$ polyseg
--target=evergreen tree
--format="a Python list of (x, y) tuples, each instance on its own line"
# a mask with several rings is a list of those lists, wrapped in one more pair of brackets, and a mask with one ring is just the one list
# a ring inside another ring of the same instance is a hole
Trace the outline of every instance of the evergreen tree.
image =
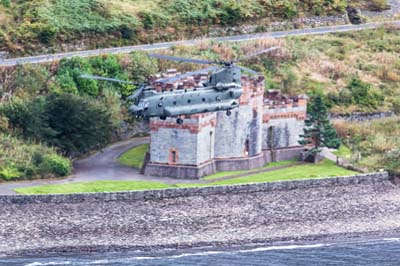
[(327, 106), (324, 103), (322, 95), (318, 94), (308, 106), (308, 113), (305, 122), (304, 134), (300, 135), (301, 139), (299, 142), (302, 145), (306, 145), (313, 144), (313, 146), (308, 152), (308, 156), (312, 156), (315, 160), (323, 147), (334, 148), (339, 148), (340, 144), (340, 140), (337, 135), (336, 129), (331, 125), (329, 118)]

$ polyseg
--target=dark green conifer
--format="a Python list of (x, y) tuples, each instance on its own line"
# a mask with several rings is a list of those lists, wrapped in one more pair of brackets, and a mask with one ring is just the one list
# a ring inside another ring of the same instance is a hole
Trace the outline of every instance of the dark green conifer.
[(323, 100), (323, 96), (319, 94), (314, 97), (313, 101), (309, 104), (307, 117), (305, 123), (304, 133), (300, 135), (301, 139), (299, 142), (302, 145), (306, 146), (311, 144), (311, 148), (307, 152), (307, 157), (310, 158), (311, 157), (315, 161), (318, 155), (323, 147), (334, 148), (339, 148), (340, 144), (340, 140), (337, 136), (336, 130), (330, 122), (329, 117), (328, 110)]

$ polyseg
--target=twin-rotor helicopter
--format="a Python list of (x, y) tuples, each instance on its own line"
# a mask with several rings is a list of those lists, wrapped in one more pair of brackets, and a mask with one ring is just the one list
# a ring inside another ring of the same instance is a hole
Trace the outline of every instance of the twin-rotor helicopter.
[[(197, 59), (191, 59), (165, 55), (153, 54), (149, 54), (148, 57), (160, 59), (208, 65), (215, 65), (197, 71), (189, 72), (169, 78), (155, 80), (155, 82), (167, 84), (174, 83), (182, 79), (199, 74), (207, 73), (211, 73), (208, 81), (203, 83), (203, 87), (191, 88), (187, 88), (158, 92), (153, 86), (146, 84), (141, 85), (128, 99), (135, 103), (129, 107), (129, 111), (136, 116), (145, 118), (158, 117), (162, 120), (166, 120), (169, 117), (177, 117), (177, 124), (182, 124), (183, 120), (180, 116), (219, 111), (226, 111), (227, 116), (231, 116), (231, 111), (239, 106), (239, 99), (243, 92), (241, 84), (241, 75), (243, 71), (256, 76), (258, 73), (250, 69), (236, 65), (237, 62), (279, 49), (281, 47), (272, 47), (252, 54), (240, 60), (230, 61), (213, 61)], [(88, 75), (82, 75), (81, 78), (93, 79), (135, 85), (135, 83), (111, 78)]]

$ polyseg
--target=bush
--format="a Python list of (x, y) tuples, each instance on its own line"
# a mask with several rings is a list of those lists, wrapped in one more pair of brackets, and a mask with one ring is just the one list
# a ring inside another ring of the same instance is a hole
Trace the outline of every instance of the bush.
[(55, 154), (51, 154), (43, 157), (43, 161), (40, 165), (44, 165), (48, 164), (52, 173), (53, 173), (57, 176), (61, 176), (61, 177), (69, 175), (71, 172), (71, 164), (69, 160), (65, 158)]
[(10, 7), (11, 3), (11, 1), (9, 0), (0, 0), (0, 4), (6, 7)]
[(18, 171), (18, 169), (12, 166), (2, 166), (4, 167), (0, 167), (0, 178), (1, 178), (7, 181), (10, 181), (18, 178), (21, 177), (22, 174)]
[(352, 103), (358, 105), (362, 107), (366, 107), (368, 109), (375, 109), (383, 102), (384, 98), (380, 93), (373, 89), (372, 85), (369, 84), (364, 82), (357, 77), (351, 80), (347, 88), (347, 89), (351, 91), (352, 97)]
[(104, 103), (87, 98), (69, 94), (64, 94), (60, 95), (51, 95), (47, 97), (38, 97), (29, 101), (16, 100), (5, 105), (0, 110), (0, 114), (3, 114), (9, 121), (10, 127), (14, 129), (14, 132), (21, 135), (26, 139), (33, 139), (37, 141), (44, 142), (57, 147), (67, 154), (70, 155), (88, 152), (89, 150), (102, 147), (108, 143), (113, 129), (110, 112), (105, 108)]
[(395, 149), (385, 155), (382, 161), (383, 164), (386, 165), (388, 170), (392, 171), (397, 174), (400, 174), (400, 148), (396, 148), (398, 149)]
[(398, 115), (400, 115), (400, 98), (396, 98), (393, 102), (392, 104), (394, 112)]
[(29, 141), (25, 141), (8, 135), (0, 134), (0, 178), (7, 181), (37, 178), (61, 176), (68, 175), (71, 171), (71, 164), (68, 158), (64, 158), (58, 155), (53, 148), (49, 148), (40, 144), (33, 143)]

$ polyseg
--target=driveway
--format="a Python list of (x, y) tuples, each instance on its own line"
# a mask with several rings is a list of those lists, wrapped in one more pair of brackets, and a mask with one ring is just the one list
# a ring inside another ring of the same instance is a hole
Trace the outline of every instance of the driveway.
[(160, 182), (169, 184), (184, 183), (199, 183), (199, 180), (180, 180), (164, 177), (152, 177), (141, 175), (138, 170), (128, 167), (120, 165), (117, 161), (117, 159), (120, 155), (134, 147), (147, 143), (151, 140), (147, 137), (142, 138), (136, 138), (116, 143), (109, 146), (100, 151), (95, 154), (83, 159), (77, 160), (74, 163), (74, 172), (70, 177), (63, 179), (39, 180), (4, 183), (0, 184), (0, 195), (16, 195), (14, 189), (18, 188), (52, 184), (64, 184), (80, 182), (87, 182), (103, 180), (120, 180), (131, 181), (135, 180), (140, 181), (149, 181)]

